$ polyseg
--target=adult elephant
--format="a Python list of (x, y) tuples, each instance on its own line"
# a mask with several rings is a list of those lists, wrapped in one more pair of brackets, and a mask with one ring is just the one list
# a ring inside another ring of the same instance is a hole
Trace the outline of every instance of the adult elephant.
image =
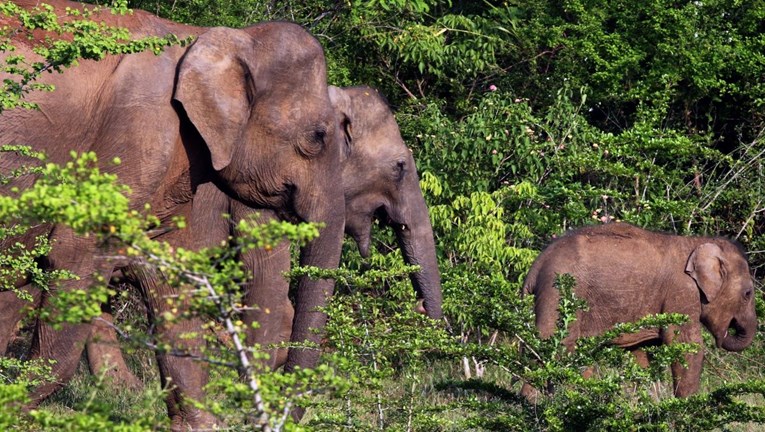
[[(371, 238), (371, 228), (375, 218), (394, 229), (405, 263), (422, 267), (411, 276), (420, 311), (435, 319), (440, 319), (442, 295), (434, 241), (427, 207), (421, 190), (413, 156), (401, 137), (396, 121), (386, 101), (375, 89), (365, 86), (342, 88), (330, 86), (329, 93), (341, 139), (340, 186), (346, 204), (338, 210), (344, 212), (345, 232), (354, 238), (363, 257), (368, 256)], [(322, 310), (332, 293), (299, 289), (294, 292), (294, 309), (288, 296), (289, 286), (283, 274), (290, 269), (289, 243), (274, 246), (270, 251), (255, 249), (245, 252), (240, 258), (253, 277), (245, 287), (245, 304), (253, 307), (244, 313), (245, 323), (259, 322), (257, 330), (247, 325), (250, 341), (264, 344), (291, 341), (296, 343), (309, 342), (319, 345), (327, 317)], [(232, 235), (239, 220), (257, 215), (261, 222), (281, 217), (277, 212), (263, 208), (254, 208), (223, 193), (213, 184), (200, 186), (189, 224), (191, 232), (196, 232), (195, 248), (218, 246)], [(311, 368), (318, 364), (319, 350), (292, 348), (287, 357), (272, 352), (272, 367), (278, 367), (285, 363), (285, 371), (293, 371), (296, 367)], [(230, 219), (221, 218), (222, 213), (231, 215)]]
[[(753, 282), (743, 249), (739, 245), (721, 237), (688, 237), (652, 232), (624, 223), (612, 223), (604, 225), (587, 227), (566, 234), (547, 247), (534, 262), (524, 282), (524, 293), (534, 295), (536, 322), (541, 337), (548, 338), (554, 333), (558, 317), (559, 294), (553, 285), (558, 274), (571, 274), (576, 280), (575, 294), (588, 302), (589, 309), (578, 313), (564, 342), (572, 350), (576, 339), (600, 334), (618, 323), (636, 321), (644, 316), (660, 313), (677, 313), (689, 316), (687, 324), (665, 330), (650, 328), (616, 338), (614, 344), (634, 351), (647, 344), (694, 343), (703, 347), (702, 325), (714, 335), (717, 346), (730, 351), (740, 351), (751, 344), (758, 323), (755, 311)], [(696, 393), (699, 388), (704, 354), (701, 348), (697, 353), (686, 354), (687, 368), (679, 362), (671, 365), (675, 396), (683, 397)], [(528, 396), (533, 395), (533, 390), (526, 385), (523, 392)]]
[[(47, 153), (52, 162), (65, 163), (70, 151), (93, 151), (105, 162), (119, 156), (123, 164), (101, 168), (114, 173), (131, 189), (130, 200), (134, 208), (142, 210), (147, 203), (164, 226), (180, 215), (189, 219), (199, 187), (210, 183), (245, 205), (287, 212), (300, 220), (325, 223), (319, 237), (301, 250), (301, 264), (329, 268), (338, 266), (344, 222), (339, 157), (334, 116), (329, 99), (323, 50), (317, 41), (298, 25), (283, 22), (258, 24), (245, 29), (201, 28), (172, 23), (141, 11), (123, 17), (104, 11), (90, 18), (130, 30), (134, 36), (174, 34), (197, 39), (188, 47), (170, 47), (159, 55), (148, 53), (107, 57), (99, 62), (85, 61), (61, 74), (48, 74), (40, 81), (56, 86), (54, 93), (31, 93), (28, 100), (40, 106), (37, 111), (13, 110), (0, 115), (0, 143), (29, 145)], [(97, 245), (93, 239), (77, 235), (63, 225), (39, 228), (34, 234), (48, 234), (54, 245), (45, 264), (51, 268), (68, 270), (81, 278), (60, 283), (56, 290), (85, 288), (96, 280), (96, 275), (109, 276), (114, 265), (96, 258)], [(216, 421), (184, 400), (199, 398), (206, 376), (192, 360), (159, 355), (158, 360), (164, 382), (173, 384), (167, 405), (175, 428), (207, 428)], [(59, 360), (52, 368), (58, 381), (35, 389), (31, 398), (38, 403), (72, 376), (78, 360), (66, 354), (75, 346), (82, 346), (90, 332), (89, 325), (71, 325), (56, 333), (42, 324), (36, 329), (34, 356)], [(312, 310), (314, 302), (333, 291), (331, 280), (300, 281), (298, 302), (300, 310)], [(174, 294), (165, 285), (144, 283), (144, 296), (151, 315), (161, 315), (168, 307), (166, 298)], [(198, 327), (193, 319), (157, 328), (170, 342), (177, 342), (180, 334)], [(6, 153), (0, 155), (0, 170), (10, 170), (31, 160)], [(178, 246), (194, 245), (188, 229), (170, 232), (168, 239)], [(35, 59), (28, 39), (19, 37), (16, 53)], [(54, 0), (49, 2), (61, 16), (66, 8), (83, 8), (79, 3)], [(1, 191), (11, 194), (10, 186), (27, 187), (34, 180), (27, 175)], [(37, 0), (17, 2), (31, 9)], [(32, 243), (31, 235), (23, 240)]]

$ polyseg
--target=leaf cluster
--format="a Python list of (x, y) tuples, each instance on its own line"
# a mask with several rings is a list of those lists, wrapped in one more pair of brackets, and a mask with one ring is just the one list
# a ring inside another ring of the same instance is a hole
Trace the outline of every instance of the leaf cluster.
[[(99, 11), (99, 7), (78, 9), (67, 8), (65, 17), (58, 17), (53, 7), (44, 3), (29, 11), (12, 2), (1, 2), (0, 7), (0, 21), (3, 25), (0, 35), (0, 52), (8, 53), (3, 62), (3, 70), (7, 76), (3, 81), (0, 103), (0, 112), (17, 107), (34, 108), (35, 104), (25, 100), (26, 95), (33, 91), (52, 91), (52, 86), (34, 82), (44, 72), (60, 72), (64, 69), (75, 65), (81, 60), (102, 60), (106, 55), (135, 53), (148, 50), (158, 54), (167, 46), (187, 43), (174, 36), (133, 38), (127, 29), (107, 25), (91, 17)], [(35, 56), (31, 57), (17, 53), (17, 45), (31, 45)], [(118, 1), (110, 13), (127, 13), (126, 1)]]

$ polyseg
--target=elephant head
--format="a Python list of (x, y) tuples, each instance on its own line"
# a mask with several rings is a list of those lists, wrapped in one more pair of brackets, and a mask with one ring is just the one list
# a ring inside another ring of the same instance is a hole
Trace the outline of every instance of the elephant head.
[(346, 233), (354, 238), (363, 257), (368, 256), (371, 238), (371, 226), (375, 218), (394, 230), (406, 264), (420, 265), (421, 269), (410, 277), (426, 314), (435, 319), (441, 318), (441, 287), (432, 229), (427, 207), (421, 190), (413, 156), (401, 137), (397, 123), (386, 101), (376, 90), (365, 86), (345, 88), (329, 87), (330, 97), (335, 108), (339, 126), (344, 137), (343, 162), (343, 181), (345, 196)]
[(695, 282), (702, 294), (701, 305), (701, 322), (710, 330), (716, 341), (716, 345), (730, 351), (740, 351), (751, 344), (758, 323), (755, 310), (753, 281), (749, 273), (749, 268), (743, 250), (736, 244), (726, 241), (703, 243), (695, 248), (688, 259), (685, 271)]
[[(174, 98), (195, 128), (209, 152), (217, 186), (231, 196), (253, 207), (285, 210), (302, 221), (323, 222), (333, 226), (342, 227), (342, 197), (339, 182), (339, 147), (336, 141), (336, 126), (329, 99), (322, 46), (299, 25), (282, 22), (256, 24), (246, 29), (213, 28), (201, 34), (189, 49), (179, 64)], [(333, 240), (339, 244), (342, 228), (335, 234)]]

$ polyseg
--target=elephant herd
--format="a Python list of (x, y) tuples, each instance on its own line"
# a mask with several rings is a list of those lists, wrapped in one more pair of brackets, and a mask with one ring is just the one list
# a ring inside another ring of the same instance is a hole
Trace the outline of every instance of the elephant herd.
[[(122, 16), (101, 11), (96, 17), (110, 25), (126, 28), (135, 36), (174, 34), (195, 39), (189, 46), (171, 46), (159, 55), (148, 53), (108, 56), (100, 61), (85, 61), (61, 74), (46, 74), (43, 80), (57, 90), (28, 94), (39, 110), (10, 110), (0, 115), (0, 143), (28, 145), (45, 152), (53, 163), (66, 163), (71, 151), (94, 151), (103, 162), (119, 157), (121, 164), (101, 166), (130, 187), (130, 204), (138, 211), (148, 206), (161, 223), (161, 239), (176, 247), (195, 249), (219, 245), (237, 233), (237, 222), (257, 214), (261, 221), (283, 219), (323, 223), (319, 236), (300, 249), (300, 264), (328, 269), (338, 267), (344, 232), (354, 239), (362, 256), (369, 254), (371, 229), (375, 219), (394, 230), (405, 263), (421, 266), (411, 277), (421, 311), (434, 319), (441, 319), (441, 287), (432, 228), (411, 153), (404, 143), (386, 100), (371, 87), (338, 88), (328, 85), (322, 46), (299, 25), (271, 21), (241, 29), (192, 27), (171, 22), (141, 11)], [(753, 286), (743, 251), (728, 240), (683, 237), (652, 233), (622, 223), (578, 230), (552, 243), (535, 262), (524, 285), (524, 293), (535, 295), (537, 324), (543, 337), (550, 336), (557, 320), (557, 291), (553, 289), (555, 274), (570, 273), (577, 278), (577, 292), (591, 304), (571, 330), (570, 340), (598, 333), (618, 322), (660, 312), (686, 313), (691, 319), (676, 332), (647, 330), (616, 342), (636, 352), (648, 342), (701, 341), (701, 324), (711, 331), (720, 347), (738, 351), (750, 343), (758, 322), (754, 313)], [(35, 306), (44, 307), (58, 291), (81, 289), (119, 270), (138, 287), (151, 321), (158, 322), (156, 338), (194, 351), (204, 342), (183, 336), (202, 326), (195, 317), (166, 323), (156, 319), (169, 310), (167, 299), (177, 293), (156, 269), (131, 262), (115, 262), (103, 257), (94, 238), (78, 235), (64, 225), (39, 225), (20, 238), (4, 240), (0, 248), (17, 241), (31, 246), (38, 235), (48, 236), (54, 246), (41, 264), (49, 269), (65, 269), (80, 277), (63, 282), (50, 292), (38, 292), (25, 276), (11, 283), (34, 294)], [(302, 278), (289, 298), (289, 285), (282, 275), (290, 266), (289, 244), (244, 252), (238, 257), (252, 276), (244, 289), (245, 323), (261, 323), (247, 335), (251, 342), (319, 342), (327, 316), (320, 311), (334, 291), (332, 280)], [(206, 370), (192, 359), (160, 353), (156, 356), (162, 382), (170, 388), (167, 403), (174, 430), (211, 428), (217, 420), (187, 400), (202, 399)], [(59, 331), (39, 320), (33, 337), (32, 356), (57, 360), (52, 369), (58, 380), (32, 390), (33, 403), (39, 403), (74, 375), (83, 348), (94, 329), (90, 324), (67, 325)], [(0, 293), (0, 352), (5, 350), (25, 303), (9, 291)], [(291, 349), (272, 353), (269, 367), (291, 370), (316, 366), (320, 351)], [(673, 367), (677, 396), (697, 391), (702, 352), (688, 358), (689, 368)], [(29, 157), (0, 152), (0, 170), (5, 172), (33, 162)], [(27, 174), (0, 188), (5, 195), (30, 186), (35, 179)], [(34, 58), (29, 40), (18, 37), (16, 52)], [(83, 7), (77, 2), (48, 0), (58, 10)], [(178, 215), (186, 219), (187, 229), (169, 229)], [(37, 0), (15, 2), (31, 9)]]

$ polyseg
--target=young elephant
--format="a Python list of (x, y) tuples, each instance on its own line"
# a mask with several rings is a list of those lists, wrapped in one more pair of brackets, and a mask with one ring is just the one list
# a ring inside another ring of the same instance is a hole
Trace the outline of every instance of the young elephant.
[[(587, 301), (590, 310), (578, 312), (577, 320), (570, 325), (570, 334), (564, 342), (571, 350), (576, 339), (600, 334), (618, 323), (635, 321), (647, 315), (661, 313), (680, 313), (689, 316), (689, 321), (676, 330), (645, 329), (635, 334), (624, 335), (613, 341), (619, 346), (633, 350), (650, 343), (669, 344), (673, 342), (696, 343), (703, 347), (701, 324), (713, 334), (717, 346), (730, 351), (741, 351), (750, 344), (757, 327), (754, 299), (754, 286), (744, 252), (738, 244), (720, 237), (686, 237), (652, 232), (624, 223), (613, 223), (599, 226), (585, 227), (567, 234), (549, 245), (534, 262), (524, 282), (523, 293), (535, 295), (536, 324), (542, 338), (549, 338), (555, 330), (558, 313), (559, 294), (553, 285), (557, 275), (567, 273), (576, 279), (575, 294)], [(703, 349), (695, 354), (686, 354), (687, 368), (678, 363), (672, 365), (674, 395), (683, 397), (696, 393), (699, 388), (703, 359)]]

